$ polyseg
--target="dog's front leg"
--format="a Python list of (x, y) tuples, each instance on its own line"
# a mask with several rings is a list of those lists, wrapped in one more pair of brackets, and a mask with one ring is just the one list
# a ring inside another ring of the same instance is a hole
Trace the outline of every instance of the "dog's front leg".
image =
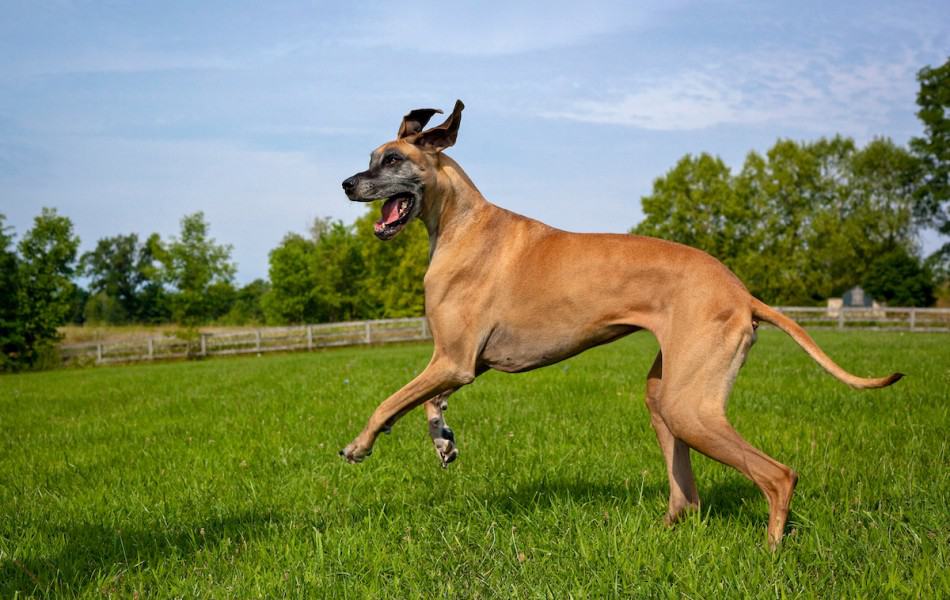
[(458, 450), (455, 445), (454, 433), (445, 421), (443, 413), (447, 408), (447, 398), (456, 390), (449, 390), (427, 401), (425, 407), (429, 433), (434, 445), (436, 453), (440, 460), (443, 468), (456, 459), (458, 455)]
[(394, 424), (397, 419), (416, 406), (445, 392), (454, 390), (474, 380), (474, 375), (459, 368), (447, 360), (434, 358), (422, 373), (382, 403), (377, 408), (371, 416), (365, 428), (340, 454), (350, 463), (358, 463), (370, 455), (376, 439), (381, 432)]

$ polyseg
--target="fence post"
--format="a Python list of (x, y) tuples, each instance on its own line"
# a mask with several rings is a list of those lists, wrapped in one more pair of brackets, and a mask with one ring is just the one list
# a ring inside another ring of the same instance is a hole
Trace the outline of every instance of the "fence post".
[(372, 340), (371, 331), (371, 321), (365, 321), (365, 344), (371, 344)]
[(101, 343), (97, 343), (97, 358), (96, 360), (97, 364), (102, 362), (103, 356), (103, 352), (102, 345)]
[(845, 308), (842, 306), (839, 310), (838, 314), (837, 327), (839, 330), (844, 328), (844, 324), (845, 320), (844, 318)]
[(153, 360), (154, 356), (153, 340), (152, 338), (148, 338), (147, 343), (148, 352), (147, 356), (148, 360)]
[(255, 329), (255, 350), (260, 353), (261, 347), (261, 332), (258, 328), (256, 331)]
[(427, 339), (428, 337), (428, 333), (427, 320), (424, 316), (421, 319), (421, 335), (422, 339)]
[(206, 341), (207, 333), (200, 333), (200, 356), (207, 356), (207, 346)]
[(310, 352), (313, 348), (313, 332), (312, 325), (307, 325), (307, 348)]
[(909, 327), (910, 331), (914, 331), (916, 324), (916, 309), (912, 307), (909, 313)]

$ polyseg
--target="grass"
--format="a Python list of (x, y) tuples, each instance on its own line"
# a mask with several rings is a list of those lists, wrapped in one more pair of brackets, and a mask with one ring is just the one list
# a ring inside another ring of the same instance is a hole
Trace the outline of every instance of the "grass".
[(405, 416), (364, 465), (345, 465), (335, 453), (356, 435), (374, 406), (425, 365), (430, 349), (414, 345), (17, 375), (0, 378), (0, 597), (422, 597), (932, 597), (950, 596), (950, 490), (947, 434), (950, 424), (950, 337), (943, 335), (820, 331), (815, 338), (845, 366), (861, 374), (908, 373), (908, 377), (890, 389), (857, 393), (827, 376), (784, 335), (766, 329), (739, 378), (728, 410), (734, 425), (750, 440), (801, 474), (784, 547), (774, 555), (765, 546), (766, 505), (758, 490), (735, 471), (703, 458), (693, 459), (704, 508), (670, 531), (661, 524), (667, 493), (665, 469), (641, 397), (656, 343), (643, 333), (537, 372), (519, 375), (489, 373), (451, 399), (447, 419), (459, 437), (460, 459), (442, 471), (428, 439), (421, 410)]

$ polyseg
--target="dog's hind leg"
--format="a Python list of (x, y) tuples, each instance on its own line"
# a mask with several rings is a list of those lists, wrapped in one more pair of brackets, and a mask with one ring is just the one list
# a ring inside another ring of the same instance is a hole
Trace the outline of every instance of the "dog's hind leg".
[(443, 413), (447, 408), (447, 398), (456, 390), (449, 390), (427, 401), (425, 407), (429, 433), (432, 439), (436, 453), (440, 460), (443, 468), (456, 459), (458, 455), (458, 450), (455, 445), (454, 433), (445, 421)]
[(674, 436), (660, 415), (662, 374), (662, 353), (658, 353), (647, 378), (646, 393), (646, 404), (650, 412), (651, 422), (664, 456), (670, 487), (668, 510), (664, 518), (666, 525), (673, 525), (687, 509), (697, 509), (700, 503), (689, 456), (689, 446)]
[[(770, 511), (768, 530), (768, 542), (774, 550), (782, 539), (792, 496), (797, 480), (796, 473), (747, 442), (730, 426), (725, 414), (726, 399), (753, 339), (751, 324), (746, 332), (743, 327), (740, 336), (732, 336), (732, 343), (727, 335), (691, 338), (688, 351), (677, 354), (676, 380), (664, 380), (664, 394), (669, 394), (661, 408), (661, 415), (673, 434), (691, 447), (718, 461), (735, 468), (756, 484), (767, 498)], [(717, 340), (715, 346), (694, 343), (696, 339)]]

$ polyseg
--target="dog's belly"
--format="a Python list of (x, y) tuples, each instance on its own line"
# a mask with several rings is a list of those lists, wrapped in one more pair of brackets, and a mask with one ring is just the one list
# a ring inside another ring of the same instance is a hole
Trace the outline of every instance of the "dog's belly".
[(553, 327), (542, 331), (531, 329), (498, 326), (493, 330), (482, 350), (479, 362), (483, 366), (500, 371), (512, 373), (526, 371), (552, 364), (571, 357), (589, 348), (611, 342), (639, 330), (640, 327), (625, 325), (614, 325), (592, 330), (559, 330)]

